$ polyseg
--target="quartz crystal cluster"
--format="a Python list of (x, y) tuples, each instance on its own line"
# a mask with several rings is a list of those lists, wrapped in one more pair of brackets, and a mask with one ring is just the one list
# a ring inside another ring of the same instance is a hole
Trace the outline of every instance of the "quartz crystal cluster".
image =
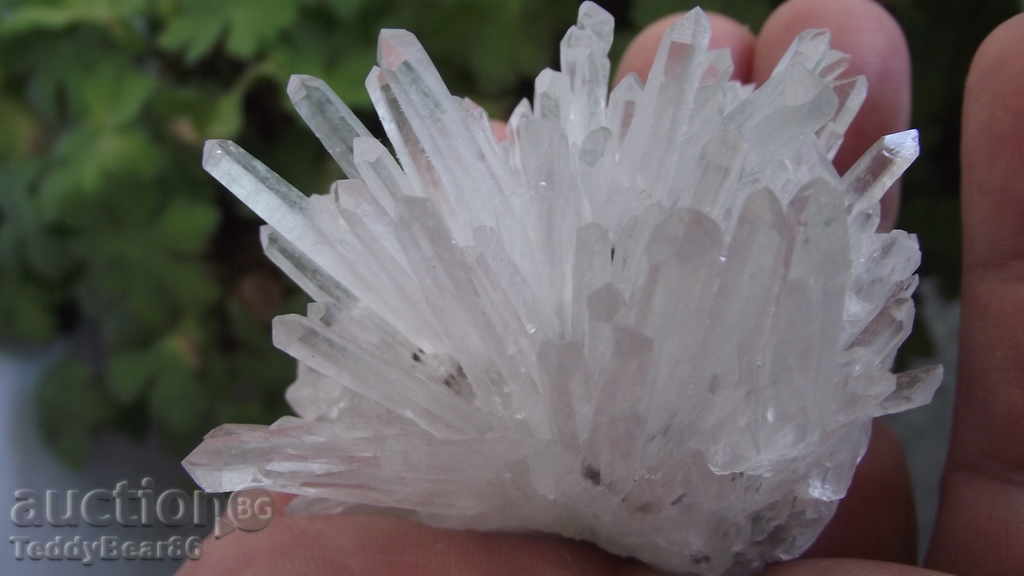
[(257, 486), (300, 495), (292, 510), (316, 514), (371, 509), (407, 514), (431, 525), (465, 529), (553, 533), (584, 540), (674, 573), (745, 574), (768, 562), (795, 557), (813, 542), (844, 495), (869, 439), (871, 418), (926, 404), (941, 380), (940, 367), (891, 374), (894, 354), (911, 329), (920, 255), (916, 238), (902, 231), (878, 233), (880, 198), (919, 153), (915, 131), (885, 136), (842, 177), (831, 162), (867, 93), (864, 77), (843, 78), (848, 56), (831, 49), (827, 31), (801, 33), (763, 86), (732, 82), (730, 52), (709, 49), (710, 22), (698, 8), (677, 21), (664, 37), (646, 83), (629, 75), (608, 92), (613, 20), (603, 9), (587, 1), (560, 44), (560, 70), (539, 73), (532, 102), (522, 101), (508, 120), (508, 140), (496, 140), (484, 109), (450, 93), (416, 37), (403, 30), (383, 30), (366, 86), (394, 151), (388, 151), (320, 79), (294, 75), (287, 88), (296, 110), (347, 175), (323, 195), (306, 196), (231, 141), (209, 141), (203, 167), (267, 222), (261, 237), (265, 254), (313, 298), (306, 314), (276, 317), (273, 342), (298, 361), (298, 376), (286, 395), (296, 414), (268, 427), (228, 424), (212, 432), (184, 464), (201, 486), (213, 492)]

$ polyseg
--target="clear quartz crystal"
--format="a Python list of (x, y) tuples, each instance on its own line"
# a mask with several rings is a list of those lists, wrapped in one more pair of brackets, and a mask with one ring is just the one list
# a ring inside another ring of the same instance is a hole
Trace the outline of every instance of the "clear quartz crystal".
[(677, 21), (665, 35), (646, 84), (631, 74), (608, 92), (613, 18), (590, 1), (561, 41), (560, 71), (544, 70), (537, 78), (533, 104), (523, 101), (510, 117), (508, 141), (496, 141), (481, 107), (451, 94), (414, 35), (400, 30), (381, 31), (377, 63), (365, 82), (395, 154), (376, 139), (323, 81), (306, 76), (293, 76), (287, 91), (298, 112), (348, 177), (324, 195), (306, 196), (232, 142), (207, 142), (204, 167), (267, 222), (260, 235), (266, 255), (313, 298), (307, 314), (278, 317), (273, 342), (300, 363), (287, 399), (296, 413), (268, 427), (229, 424), (217, 429), (184, 462), (194, 479), (211, 492), (257, 486), (297, 494), (295, 513), (334, 513), (371, 508), (403, 511), (433, 525), (465, 529), (548, 532), (585, 540), (676, 574), (741, 575), (800, 554), (828, 522), (866, 448), (872, 418), (925, 405), (942, 379), (940, 366), (892, 375), (894, 354), (911, 329), (920, 254), (915, 236), (899, 231), (878, 233), (881, 198), (919, 153), (916, 131), (885, 136), (842, 177), (831, 163), (868, 90), (864, 77), (843, 78), (849, 57), (830, 48), (826, 30), (801, 33), (766, 83), (757, 88), (732, 82), (729, 52), (708, 49), (710, 25), (699, 8)]

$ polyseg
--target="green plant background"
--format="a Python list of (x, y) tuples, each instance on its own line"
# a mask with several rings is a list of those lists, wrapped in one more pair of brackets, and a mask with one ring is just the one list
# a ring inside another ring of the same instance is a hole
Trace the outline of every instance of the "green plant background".
[[(441, 0), (418, 2), (394, 0), (0, 0), (0, 341), (18, 350), (63, 340), (63, 352), (39, 386), (38, 404), (46, 437), (66, 463), (82, 463), (97, 433), (115, 431), (141, 438), (157, 434), (163, 446), (177, 453), (195, 443), (206, 430), (223, 421), (268, 422), (286, 411), (281, 394), (293, 375), (293, 364), (270, 346), (269, 320), (276, 314), (303, 306), (304, 298), (260, 255), (256, 218), (201, 171), (199, 157), (204, 139), (232, 137), (302, 189), (319, 192), (341, 175), (287, 105), (283, 87), (291, 73), (322, 76), (372, 126), (376, 126), (362, 82), (375, 57), (375, 35), (381, 27), (407, 27), (420, 37), (455, 93), (469, 95), (500, 118), (529, 90), (534, 73), (556, 63), (557, 40), (573, 20), (577, 2), (570, 0)], [(905, 26), (914, 56), (915, 124), (923, 132), (924, 154), (907, 178), (903, 225), (924, 237), (924, 273), (941, 277), (948, 293), (955, 294), (959, 264), (957, 142), (961, 86), (972, 52), (989, 30), (1021, 7), (1016, 0), (958, 3), (956, 12), (928, 0), (892, 0), (885, 3)], [(603, 3), (618, 18), (617, 54), (644, 24), (692, 4), (678, 0), (617, 0)], [(736, 16), (756, 29), (778, 2), (771, 0), (707, 0), (702, 6)], [(928, 342), (913, 340), (910, 352), (926, 354)]]

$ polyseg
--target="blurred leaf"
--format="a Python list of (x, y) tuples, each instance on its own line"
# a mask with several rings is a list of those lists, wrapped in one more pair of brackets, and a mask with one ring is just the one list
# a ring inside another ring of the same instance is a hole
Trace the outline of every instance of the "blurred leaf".
[(267, 68), (283, 87), (292, 74), (306, 74), (322, 78), (338, 93), (348, 106), (354, 109), (368, 109), (370, 102), (364, 83), (368, 72), (376, 64), (376, 50), (374, 40), (375, 31), (355, 31), (351, 34), (338, 35), (329, 24), (310, 15), (300, 19), (268, 56)]
[(370, 0), (327, 0), (327, 4), (335, 15), (344, 21), (352, 18), (370, 2)]
[(0, 157), (8, 158), (18, 156), (24, 156), (30, 153), (40, 136), (40, 127), (36, 119), (22, 102), (0, 93)]
[(370, 97), (365, 87), (365, 81), (368, 71), (376, 64), (376, 50), (368, 48), (361, 50), (357, 49), (346, 52), (345, 57), (339, 62), (325, 71), (324, 79), (344, 100), (349, 107), (355, 109), (369, 109), (371, 105)]
[(105, 65), (106, 60), (121, 63), (131, 62), (135, 49), (124, 46), (114, 49), (107, 31), (92, 27), (77, 27), (56, 33), (38, 33), (24, 35), (9, 39), (0, 46), (0, 66), (6, 68), (12, 78), (24, 82), (23, 92), (19, 93), (28, 108), (51, 129), (59, 130), (67, 120), (69, 104), (77, 110), (89, 110), (81, 104), (79, 87), (89, 82), (93, 71)]
[(227, 43), (227, 51), (240, 57), (249, 57), (253, 55), (293, 23), (297, 16), (298, 2), (294, 0), (242, 0), (234, 2), (225, 2), (233, 7), (229, 13), (230, 28)]
[(264, 333), (266, 344), (232, 356), (231, 363), (234, 369), (234, 382), (248, 390), (261, 390), (279, 394), (283, 383), (287, 383), (294, 379), (296, 367), (295, 361), (290, 357), (269, 345), (270, 339)]
[(12, 272), (18, 269), (19, 259), (23, 246), (37, 226), (36, 217), (29, 192), (31, 183), (37, 172), (37, 167), (29, 163), (9, 162), (0, 165), (0, 179), (5, 185), (4, 193), (0, 195), (0, 268), (5, 268)]
[(207, 138), (231, 138), (237, 135), (243, 124), (243, 111), (245, 97), (252, 84), (266, 75), (268, 66), (264, 63), (251, 65), (234, 83), (230, 90), (218, 97), (207, 118), (204, 133)]
[(96, 428), (110, 420), (114, 413), (111, 404), (98, 384), (94, 373), (85, 363), (75, 358), (65, 358), (54, 365), (44, 376), (37, 388), (37, 399), (44, 436), (64, 461), (76, 466), (84, 463), (92, 435)]
[(41, 184), (39, 202), (42, 218), (49, 220), (80, 221), (84, 218), (101, 217), (92, 208), (107, 195), (123, 194), (130, 191), (113, 189), (110, 184), (120, 178), (146, 179), (153, 176), (161, 165), (162, 159), (159, 148), (148, 133), (138, 127), (100, 131), (77, 129), (66, 134), (57, 145), (54, 166), (46, 175)]
[[(167, 19), (169, 23), (159, 38), (160, 45), (167, 50), (182, 52), (187, 62), (193, 63), (205, 57), (215, 45), (226, 25), (226, 20), (210, 15), (199, 9), (183, 9)], [(211, 7), (216, 7), (219, 3), (209, 3)], [(199, 2), (192, 2), (187, 4), (202, 4)]]
[(243, 122), (243, 97), (244, 93), (240, 90), (231, 90), (217, 98), (212, 108), (203, 134), (209, 138), (231, 139), (235, 137), (241, 129)]
[(97, 128), (114, 128), (135, 120), (155, 88), (155, 79), (144, 74), (130, 62), (110, 59), (92, 71), (85, 82), (76, 88), (73, 94), (84, 108), (79, 114)]
[(158, 361), (150, 350), (128, 350), (115, 353), (111, 357), (106, 378), (107, 387), (114, 399), (124, 405), (131, 404), (137, 400), (146, 389), (151, 380), (156, 374), (160, 367)]
[[(477, 90), (489, 94), (505, 92), (523, 78), (532, 78), (548, 65), (549, 58), (568, 25), (575, 21), (576, 7), (569, 2), (561, 5), (517, 2), (505, 2), (497, 4), (472, 3), (473, 7), (485, 12), (480, 16), (484, 24), (468, 28), (469, 37), (453, 38), (472, 65)], [(471, 50), (463, 50), (467, 46), (472, 46)]]
[(193, 436), (200, 432), (205, 423), (209, 400), (199, 383), (197, 376), (185, 363), (168, 359), (161, 367), (154, 385), (148, 394), (148, 403), (150, 414), (157, 425), (172, 437)]
[(227, 303), (227, 311), (231, 336), (246, 347), (257, 347), (268, 340), (269, 332), (249, 311), (240, 297)]
[(66, 247), (59, 235), (42, 230), (41, 226), (30, 231), (28, 240), (22, 248), (24, 254), (25, 264), (28, 272), (43, 281), (55, 281), (61, 278), (71, 270), (76, 263), (72, 253)]
[(223, 0), (219, 2), (208, 2), (204, 0), (183, 0), (169, 16), (169, 24), (160, 37), (160, 43), (166, 49), (184, 52), (188, 61), (195, 62), (209, 53), (222, 32), (227, 31), (226, 49), (229, 53), (242, 58), (250, 57), (266, 47), (268, 43), (294, 22), (298, 14), (298, 0)]
[(204, 250), (220, 219), (219, 211), (214, 204), (196, 199), (191, 199), (181, 197), (173, 199), (160, 218), (157, 227), (157, 233), (162, 244), (167, 248), (175, 252), (185, 254), (197, 254)]
[(4, 294), (0, 301), (0, 324), (3, 328), (2, 337), (30, 343), (43, 343), (53, 338), (56, 331), (56, 319), (52, 312), (53, 300), (46, 292), (18, 278), (4, 274), (0, 276), (0, 294)]
[(199, 312), (214, 302), (220, 294), (219, 287), (214, 276), (206, 269), (201, 261), (189, 259), (167, 258), (157, 266), (153, 266), (152, 270), (163, 286), (168, 288), (169, 296), (174, 299), (181, 312)]
[(78, 24), (107, 24), (114, 20), (126, 18), (141, 13), (147, 4), (147, 0), (64, 0), (47, 4), (38, 2), (17, 7), (5, 16), (0, 26), (0, 33), (11, 34), (39, 30), (55, 30)]
[(84, 311), (91, 317), (103, 319), (110, 327), (110, 337), (116, 342), (128, 343), (142, 339), (151, 339), (172, 328), (184, 318), (204, 312), (219, 297), (219, 285), (200, 260), (179, 256), (153, 240), (159, 230), (147, 228), (140, 230), (123, 230), (118, 233), (92, 239), (87, 249), (91, 254), (91, 266), (81, 280), (79, 291)]

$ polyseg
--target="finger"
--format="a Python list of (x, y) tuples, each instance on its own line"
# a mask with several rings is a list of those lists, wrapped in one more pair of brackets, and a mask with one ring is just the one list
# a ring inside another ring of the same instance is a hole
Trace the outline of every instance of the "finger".
[[(749, 29), (731, 18), (715, 13), (708, 13), (712, 31), (710, 43), (711, 48), (729, 48), (732, 53), (734, 68), (733, 78), (743, 82), (749, 82), (755, 41), (754, 36)], [(681, 12), (663, 17), (649, 25), (632, 40), (624, 53), (615, 77), (616, 82), (630, 73), (635, 73), (641, 80), (645, 80), (653, 62), (662, 37), (676, 19), (682, 16)]]
[(1024, 379), (1024, 185), (1021, 180), (1021, 168), (1024, 164), (1024, 60), (1019, 49), (1024, 39), (1024, 16), (1017, 16), (993, 32), (977, 51), (967, 81), (963, 119), (962, 160), (962, 212), (964, 247), (960, 373), (952, 442), (944, 479), (942, 503), (928, 563), (940, 569), (977, 575), (1000, 574), (1024, 574)]
[[(867, 77), (869, 85), (868, 98), (847, 133), (846, 140), (836, 159), (837, 170), (842, 174), (881, 136), (907, 129), (910, 120), (911, 98), (910, 59), (906, 40), (900, 26), (885, 9), (872, 0), (790, 0), (774, 12), (765, 24), (757, 41), (753, 65), (753, 81), (760, 83), (767, 79), (775, 65), (797, 35), (808, 28), (825, 28), (831, 30), (833, 47), (853, 56), (847, 75), (852, 76), (862, 74)], [(892, 188), (883, 200), (881, 229), (891, 229), (898, 215), (900, 192), (898, 184)]]
[(866, 560), (836, 559), (818, 559), (814, 560), (803, 560), (775, 566), (767, 571), (766, 576), (941, 576), (941, 573), (906, 565)]
[(437, 576), (455, 574), (466, 576), (519, 576), (523, 574), (542, 576), (655, 576), (648, 569), (614, 557), (590, 545), (542, 536), (520, 536), (434, 529), (400, 518), (377, 516), (278, 517), (262, 532), (236, 533), (217, 541), (208, 541), (202, 550), (202, 558), (186, 565), (178, 576), (201, 576), (225, 574), (246, 574), (250, 576), (276, 576), (280, 574), (348, 574), (364, 576), (399, 576), (404, 575)]
[[(835, 516), (804, 557), (819, 558), (839, 557), (856, 558), (868, 558), (890, 562), (916, 563), (916, 522), (913, 502), (910, 496), (910, 480), (901, 445), (893, 432), (879, 422), (875, 422), (869, 450), (858, 467), (847, 495), (840, 503)], [(884, 516), (885, 522), (878, 522)]]

